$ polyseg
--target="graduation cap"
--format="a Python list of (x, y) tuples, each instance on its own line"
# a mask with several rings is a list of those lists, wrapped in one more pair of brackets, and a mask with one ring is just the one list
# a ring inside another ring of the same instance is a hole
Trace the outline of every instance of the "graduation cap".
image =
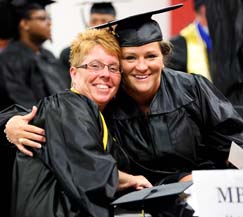
[[(162, 13), (173, 10), (179, 8), (183, 6), (183, 4), (178, 4), (172, 6), (157, 10), (144, 13), (131, 16), (123, 19), (112, 21), (108, 23), (101, 25), (93, 27), (94, 28), (100, 29), (101, 28), (105, 28), (109, 27), (111, 30), (116, 36), (119, 42), (121, 47), (140, 46), (149, 43), (157, 41), (161, 41), (163, 39), (161, 30), (159, 25), (155, 20), (151, 19), (152, 15)], [(113, 25), (116, 25), (115, 30), (113, 30)]]
[(26, 16), (26, 12), (33, 9), (44, 9), (46, 5), (47, 5), (51, 4), (55, 2), (54, 0), (0, 0), (0, 26), (2, 26), (2, 28), (0, 28), (0, 38), (5, 39), (11, 38), (15, 36), (16, 36), (18, 28), (18, 24), (21, 19)]
[(109, 14), (115, 16), (116, 16), (116, 11), (114, 7), (111, 2), (96, 2), (98, 3), (93, 3), (92, 7), (91, 5), (90, 13), (93, 14), (91, 13), (105, 14)]
[(178, 196), (182, 195), (185, 190), (192, 185), (192, 181), (187, 181), (189, 182), (180, 182), (162, 185), (157, 186), (143, 189), (144, 190), (135, 191), (128, 193), (120, 197), (111, 203), (111, 206), (115, 207), (119, 207), (126, 208), (129, 210), (139, 210), (143, 209), (146, 210), (147, 208), (151, 209), (151, 207), (160, 206), (160, 207), (164, 205), (164, 206), (169, 205), (167, 204), (171, 202), (173, 203), (175, 202), (175, 198), (178, 198)]

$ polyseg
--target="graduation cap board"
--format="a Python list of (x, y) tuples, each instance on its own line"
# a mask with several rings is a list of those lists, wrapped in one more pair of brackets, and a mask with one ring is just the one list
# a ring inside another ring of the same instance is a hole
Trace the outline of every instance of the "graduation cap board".
[(182, 194), (184, 191), (192, 185), (192, 181), (187, 181), (189, 182), (179, 182), (170, 184), (155, 186), (156, 187), (146, 188), (138, 191), (134, 191), (126, 194), (120, 197), (111, 203), (113, 207), (118, 206), (125, 207), (123, 208), (130, 207), (134, 208), (132, 209), (146, 208), (146, 205), (150, 202), (167, 200), (168, 198), (172, 198)]
[[(173, 10), (179, 8), (183, 6), (183, 4), (178, 4), (172, 6), (153, 11), (148, 12), (135, 15), (125, 18), (118, 20), (112, 21), (108, 23), (93, 27), (91, 28), (98, 28), (96, 29), (106, 28), (108, 27), (111, 31), (117, 38), (121, 47), (125, 47), (140, 46), (149, 43), (157, 41), (161, 41), (163, 38), (161, 30), (159, 25), (155, 20), (151, 19), (152, 15), (162, 13)], [(114, 28), (113, 30), (114, 26), (116, 26), (115, 29)]]

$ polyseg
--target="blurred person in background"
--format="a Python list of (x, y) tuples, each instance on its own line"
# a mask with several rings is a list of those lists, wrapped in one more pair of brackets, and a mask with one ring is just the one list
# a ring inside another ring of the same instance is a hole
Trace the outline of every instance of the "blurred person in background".
[(182, 71), (184, 72), (201, 74), (208, 79), (211, 80), (210, 65), (209, 67), (210, 61), (210, 54), (212, 47), (211, 39), (209, 33), (206, 15), (206, 11), (205, 0), (193, 0), (193, 8), (195, 12), (195, 17), (194, 21), (181, 30), (179, 34), (170, 40), (173, 46), (173, 50), (169, 61), (168, 62), (167, 66), (176, 70)]
[(215, 1), (206, 0), (207, 15), (208, 25), (209, 30), (212, 41), (211, 62), (210, 67), (213, 82), (218, 89), (229, 99), (237, 110), (243, 118), (243, 0), (226, 1), (228, 0), (213, 0)]
[(173, 51), (167, 66), (174, 69), (191, 73), (197, 73), (202, 75), (209, 79), (231, 102), (235, 108), (243, 118), (243, 66), (242, 62), (243, 56), (243, 4), (242, 0), (228, 1), (226, 0), (222, 1), (218, 0), (214, 1), (206, 0), (194, 0), (194, 8), (196, 13), (196, 17), (194, 22), (184, 28), (179, 35), (174, 37), (170, 40), (173, 45)]
[[(116, 10), (112, 4), (111, 2), (96, 2), (98, 3), (93, 3), (90, 9), (90, 15), (88, 24), (84, 24), (87, 26), (85, 27), (90, 27), (98, 25), (112, 21), (116, 19)], [(70, 47), (66, 47), (68, 48), (64, 48), (60, 54), (60, 60), (64, 67), (68, 70), (70, 66), (69, 57), (70, 59)]]
[(38, 102), (42, 98), (68, 87), (65, 77), (67, 73), (51, 52), (42, 47), (43, 43), (48, 40), (51, 40), (51, 21), (49, 15), (45, 9), (45, 6), (54, 2), (50, 0), (36, 0), (17, 4), (18, 1), (14, 1), (14, 3), (8, 2), (8, 10), (11, 11), (11, 23), (13, 27), (11, 35), (8, 45), (0, 55), (0, 70), (2, 75), (1, 77), (5, 82), (2, 88), (6, 90), (7, 93), (1, 101), (2, 102), (0, 108), (2, 109), (14, 103), (30, 108)]

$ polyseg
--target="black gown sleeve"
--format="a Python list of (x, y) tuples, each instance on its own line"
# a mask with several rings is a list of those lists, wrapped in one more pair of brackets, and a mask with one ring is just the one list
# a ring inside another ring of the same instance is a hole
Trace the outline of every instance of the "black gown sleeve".
[(215, 160), (216, 168), (227, 168), (226, 161), (228, 158), (231, 142), (234, 141), (243, 148), (243, 121), (240, 115), (236, 111), (233, 106), (225, 96), (213, 85), (206, 79), (201, 76), (196, 75), (195, 78), (196, 78), (198, 99), (198, 106), (200, 107), (199, 111), (202, 113), (197, 116), (201, 116), (203, 121), (203, 130), (205, 134), (204, 137), (204, 143), (208, 145), (209, 151), (207, 157)]

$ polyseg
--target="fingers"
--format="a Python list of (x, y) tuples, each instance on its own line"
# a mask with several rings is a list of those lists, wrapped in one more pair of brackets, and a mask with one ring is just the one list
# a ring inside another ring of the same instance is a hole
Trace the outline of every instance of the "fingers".
[(32, 147), (35, 148), (40, 148), (43, 146), (40, 144), (46, 142), (46, 140), (45, 136), (39, 134), (44, 134), (43, 130), (40, 128), (33, 126), (29, 126), (25, 128), (25, 131), (20, 131), (16, 137), (18, 137), (18, 141), (17, 144), (19, 144)]
[(29, 157), (33, 157), (33, 153), (25, 148), (23, 145), (19, 144), (17, 145), (16, 145), (19, 151), (26, 155), (31, 156)]
[(141, 190), (145, 188), (141, 186), (140, 186), (139, 186), (134, 189), (139, 190)]
[(29, 122), (30, 121), (34, 118), (37, 112), (37, 108), (38, 107), (34, 106), (32, 107), (32, 111), (26, 115), (23, 116), (23, 119)]
[(23, 138), (19, 138), (18, 141), (21, 145), (22, 144), (24, 139)]
[(144, 185), (145, 188), (153, 187), (153, 186), (148, 180)]
[(19, 140), (18, 138), (18, 142), (17, 145), (26, 146), (32, 147), (35, 148), (41, 148), (41, 144), (31, 139), (24, 138), (20, 138)]
[(29, 156), (33, 156), (33, 155), (30, 150), (29, 150), (24, 146), (29, 146), (35, 148), (41, 148), (41, 143), (45, 143), (45, 133), (44, 129), (34, 126), (28, 124), (29, 120), (30, 120), (35, 116), (37, 109), (36, 107), (33, 107), (32, 112), (24, 116), (15, 116), (10, 119), (7, 123), (4, 131), (6, 135), (6, 138), (12, 143), (16, 145), (19, 150), (20, 151), (25, 154)]
[[(39, 128), (35, 126), (29, 125), (27, 123), (21, 122), (21, 118), (20, 120), (16, 119), (16, 121), (6, 125), (6, 131), (5, 129), (6, 136), (10, 139), (12, 143), (17, 144), (19, 144), (20, 140), (18, 139), (23, 138), (27, 140), (33, 140), (34, 142), (41, 143), (45, 142), (45, 133), (44, 129)], [(37, 146), (31, 146), (36, 148), (41, 147), (39, 143)], [(26, 145), (30, 144), (28, 143), (28, 141)]]
[(187, 175), (183, 177), (178, 181), (180, 182), (184, 182), (193, 180), (192, 179), (192, 174), (188, 174), (190, 175)]
[[(34, 134), (37, 134), (43, 136), (45, 135), (45, 130), (41, 128), (37, 127), (33, 125), (25, 124), (27, 125), (23, 125), (22, 127), (22, 131), (23, 129), (26, 133), (27, 132)], [(40, 142), (44, 142), (44, 141), (36, 139), (34, 139)]]
[(144, 176), (140, 175), (138, 176), (137, 177), (137, 182), (135, 188), (138, 190), (140, 190), (144, 188), (152, 187), (152, 185)]
[(151, 187), (152, 187), (152, 185), (144, 176), (140, 175), (134, 175), (136, 176), (120, 171), (119, 169), (119, 178), (118, 191), (126, 189), (132, 187), (136, 189), (136, 190), (140, 190), (144, 188)]
[(22, 151), (22, 153), (27, 155), (31, 157), (33, 156), (33, 153), (25, 147), (27, 147), (29, 146), (30, 147), (37, 148), (41, 148), (41, 144), (31, 140), (24, 138), (19, 138), (16, 144), (16, 146), (21, 153)]

